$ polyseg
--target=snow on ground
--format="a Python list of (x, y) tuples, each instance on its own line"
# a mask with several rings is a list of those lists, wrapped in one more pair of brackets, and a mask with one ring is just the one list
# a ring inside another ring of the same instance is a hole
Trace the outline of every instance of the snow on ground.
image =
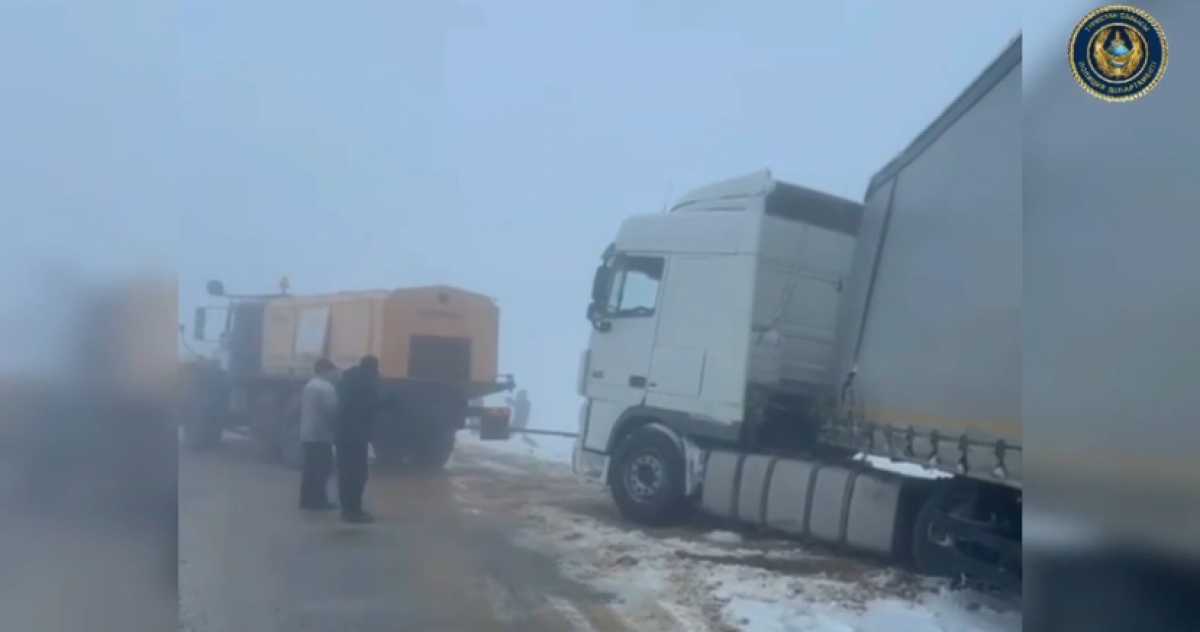
[(545, 551), (547, 537), (553, 538), (562, 552), (559, 563), (567, 575), (616, 595), (622, 604), (613, 609), (626, 614), (635, 629), (652, 625), (662, 630), (664, 613), (682, 630), (744, 630), (756, 632), (1011, 632), (1022, 629), (1019, 612), (999, 613), (972, 603), (970, 593), (951, 592), (940, 582), (914, 576), (898, 570), (809, 551), (794, 543), (770, 542), (763, 546), (744, 546), (742, 537), (724, 531), (708, 532), (699, 540), (682, 537), (657, 537), (639, 530), (611, 527), (552, 507), (535, 510), (542, 528), (530, 534), (526, 545)]
[(531, 459), (527, 472), (547, 481), (537, 489), (552, 490), (543, 497), (526, 497), (519, 510), (525, 524), (518, 543), (540, 551), (555, 551), (563, 574), (614, 596), (613, 608), (635, 629), (778, 632), (1014, 632), (1021, 629), (1021, 616), (1017, 604), (999, 613), (969, 591), (950, 591), (942, 581), (916, 576), (874, 561), (842, 557), (796, 542), (697, 527), (645, 531), (611, 517), (611, 504), (601, 487), (574, 481), (554, 450), (529, 449), (519, 437), (504, 444), (470, 439), (472, 446), (492, 453), (516, 470), (512, 458), (522, 455), (543, 459), (540, 465)]
[(706, 534), (705, 539), (711, 542), (726, 544), (738, 544), (742, 543), (743, 539), (741, 535), (735, 532), (729, 531), (712, 531)]
[(849, 611), (836, 604), (811, 603), (801, 610), (795, 604), (751, 598), (735, 598), (726, 609), (729, 623), (754, 632), (782, 632), (805, 631), (834, 632), (939, 632), (945, 630), (968, 632), (984, 632), (994, 630), (1019, 630), (1021, 625), (1019, 616), (1003, 616), (996, 613), (964, 610), (963, 603), (952, 594), (938, 593), (916, 604), (896, 599), (880, 599), (869, 604), (860, 611)]

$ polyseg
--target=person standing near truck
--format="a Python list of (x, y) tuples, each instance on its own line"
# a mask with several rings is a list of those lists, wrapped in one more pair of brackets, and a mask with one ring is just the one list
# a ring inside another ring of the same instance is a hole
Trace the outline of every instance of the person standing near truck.
[(353, 523), (367, 523), (373, 521), (373, 517), (362, 508), (362, 498), (368, 476), (368, 445), (371, 439), (374, 418), (380, 407), (378, 358), (369, 355), (362, 358), (359, 364), (345, 371), (338, 386), (338, 394), (341, 410), (336, 432), (337, 466), (339, 498), (343, 520)]
[[(526, 428), (528, 424), (531, 410), (531, 403), (525, 390), (522, 389), (517, 391), (515, 398), (509, 398), (507, 401), (513, 412), (512, 428), (522, 430)], [(536, 447), (536, 443), (527, 433), (521, 433), (522, 439), (531, 447)]]
[(313, 376), (302, 389), (300, 433), (303, 446), (303, 461), (301, 481), (300, 508), (306, 510), (329, 510), (336, 506), (327, 498), (327, 484), (333, 469), (333, 450), (334, 428), (338, 413), (338, 395), (336, 387), (336, 367), (329, 359), (321, 358), (315, 364)]

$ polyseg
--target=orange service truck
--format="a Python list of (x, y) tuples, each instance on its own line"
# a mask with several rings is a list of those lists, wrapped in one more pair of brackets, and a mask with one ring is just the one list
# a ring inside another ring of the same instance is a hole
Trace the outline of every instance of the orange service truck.
[[(255, 438), (264, 455), (294, 467), (300, 462), (299, 425), (299, 395), (318, 358), (327, 357), (342, 371), (356, 364), (365, 354), (378, 356), (384, 397), (395, 403), (379, 413), (372, 443), (378, 461), (428, 470), (443, 467), (452, 452), (456, 434), (468, 417), (481, 417), (485, 435), (506, 436), (508, 409), (472, 407), (468, 402), (515, 387), (511, 376), (498, 375), (498, 306), (486, 296), (446, 286), (344, 292), (304, 296), (288, 295), (285, 282), (279, 295), (228, 295), (216, 281), (208, 283), (209, 294), (224, 300), (224, 305), (197, 308), (192, 338), (217, 341), (217, 352), (190, 364), (198, 406), (184, 423), (185, 441), (195, 449), (217, 445), (224, 430), (242, 428)], [(210, 315), (223, 316), (224, 326), (215, 337), (208, 334), (217, 319)]]

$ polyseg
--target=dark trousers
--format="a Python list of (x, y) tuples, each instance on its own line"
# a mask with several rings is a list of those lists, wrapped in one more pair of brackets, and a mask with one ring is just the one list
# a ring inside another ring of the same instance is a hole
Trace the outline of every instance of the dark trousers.
[(339, 441), (337, 445), (337, 459), (339, 500), (343, 514), (353, 514), (362, 512), (362, 498), (368, 475), (368, 448), (366, 442), (352, 441), (347, 442)]
[(329, 503), (326, 490), (328, 480), (333, 470), (333, 445), (329, 442), (306, 442), (302, 445), (304, 449), (301, 481), (300, 504), (301, 508), (315, 508)]

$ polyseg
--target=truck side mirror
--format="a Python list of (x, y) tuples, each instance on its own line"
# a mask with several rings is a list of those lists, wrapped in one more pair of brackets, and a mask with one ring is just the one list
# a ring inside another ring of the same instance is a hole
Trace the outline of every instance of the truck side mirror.
[(219, 297), (224, 296), (225, 290), (222, 282), (218, 280), (210, 280), (206, 285), (206, 289), (208, 294), (215, 297)]
[(207, 310), (203, 307), (198, 307), (195, 311), (193, 329), (193, 336), (196, 341), (205, 341), (206, 318)]
[(611, 288), (611, 268), (604, 265), (597, 267), (594, 275), (591, 300), (593, 305), (602, 310), (608, 300)]
[(587, 317), (597, 331), (605, 332), (611, 330), (611, 323), (604, 319), (607, 312), (607, 307), (611, 289), (613, 268), (603, 264), (595, 270), (592, 288), (592, 295), (587, 311)]

